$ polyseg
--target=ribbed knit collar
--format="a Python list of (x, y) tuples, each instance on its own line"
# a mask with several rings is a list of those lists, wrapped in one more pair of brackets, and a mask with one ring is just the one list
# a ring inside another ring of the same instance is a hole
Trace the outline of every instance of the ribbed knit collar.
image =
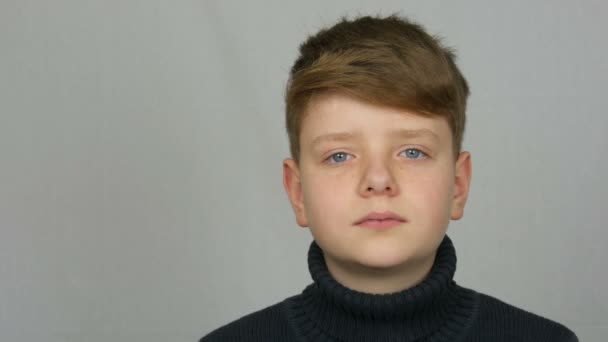
[(297, 333), (307, 341), (401, 341), (456, 341), (470, 323), (476, 307), (474, 291), (458, 286), (453, 279), (456, 268), (456, 252), (451, 240), (446, 234), (437, 251), (436, 257), (430, 273), (421, 283), (403, 291), (386, 294), (370, 294), (349, 289), (336, 281), (328, 270), (322, 250), (313, 239), (308, 254), (308, 264), (310, 273), (314, 281), (289, 303), (289, 318)]

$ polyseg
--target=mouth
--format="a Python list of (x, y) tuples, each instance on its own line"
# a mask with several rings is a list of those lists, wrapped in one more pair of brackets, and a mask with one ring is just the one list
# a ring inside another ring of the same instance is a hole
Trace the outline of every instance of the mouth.
[(387, 211), (385, 212), (372, 212), (367, 215), (356, 222), (355, 224), (362, 227), (374, 229), (382, 229), (391, 228), (402, 224), (407, 222), (406, 219), (393, 212)]
[(395, 220), (391, 219), (388, 219), (384, 220), (370, 220), (364, 221), (358, 224), (359, 226), (371, 229), (385, 229), (392, 228), (404, 223), (404, 221)]

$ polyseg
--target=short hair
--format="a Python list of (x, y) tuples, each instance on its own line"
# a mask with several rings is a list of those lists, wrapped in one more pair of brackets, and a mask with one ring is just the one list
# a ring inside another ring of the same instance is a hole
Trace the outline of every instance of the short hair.
[(388, 106), (413, 111), (418, 115), (445, 117), (451, 130), (454, 159), (460, 154), (466, 119), (466, 102), (469, 95), (468, 83), (455, 64), (456, 55), (452, 49), (442, 45), (440, 37), (428, 35), (422, 26), (407, 19), (394, 14), (383, 18), (379, 17), (365, 16), (349, 20), (345, 17), (331, 27), (322, 29), (305, 40), (299, 47), (300, 53), (290, 71), (285, 94), (286, 127), (290, 146), (291, 157), (299, 164), (301, 127), (309, 100), (315, 93), (336, 92), (349, 95), (372, 104)]

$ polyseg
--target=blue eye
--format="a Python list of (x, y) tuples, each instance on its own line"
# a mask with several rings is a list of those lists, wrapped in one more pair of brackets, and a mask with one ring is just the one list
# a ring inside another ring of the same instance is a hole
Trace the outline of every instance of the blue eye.
[(417, 157), (422, 155), (425, 156), (427, 154), (418, 149), (412, 148), (410, 148), (403, 151), (407, 153), (405, 154), (414, 158), (410, 158), (412, 159), (425, 159), (423, 158), (419, 158)]
[[(338, 164), (348, 160), (348, 156), (350, 156), (350, 154), (343, 152), (336, 152), (327, 158), (326, 161), (328, 160), (330, 164)], [(407, 153), (408, 159), (412, 159), (416, 160), (420, 159), (424, 159), (428, 156), (426, 153), (418, 149), (414, 148), (410, 148), (402, 151)]]
[[(335, 163), (340, 163), (346, 160), (346, 156), (350, 155), (347, 153), (342, 152), (338, 152), (333, 154), (327, 159), (332, 161)], [(336, 157), (341, 157), (339, 158), (334, 158)]]

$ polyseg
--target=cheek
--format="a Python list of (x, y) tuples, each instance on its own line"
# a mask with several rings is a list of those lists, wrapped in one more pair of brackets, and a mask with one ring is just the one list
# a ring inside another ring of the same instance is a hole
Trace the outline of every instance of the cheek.
[(451, 186), (448, 175), (440, 173), (432, 173), (418, 178), (416, 182), (410, 185), (410, 191), (415, 189), (416, 195), (408, 193), (407, 185), (403, 190), (405, 192), (404, 196), (414, 201), (412, 204), (417, 209), (413, 212), (424, 213), (424, 217), (432, 221), (443, 220), (448, 215), (449, 209)]
[(305, 186), (308, 193), (309, 200), (313, 200), (316, 204), (323, 205), (330, 205), (335, 202), (339, 202), (335, 197), (340, 196), (349, 191), (352, 186), (349, 175), (343, 172), (342, 173), (322, 172), (312, 172), (307, 175), (308, 184)]
[(318, 180), (315, 184), (311, 184), (309, 200), (309, 204), (316, 209), (328, 208), (337, 209), (336, 207), (340, 205), (340, 200), (338, 199), (341, 195), (340, 194), (346, 189), (340, 183), (336, 182), (325, 182)]
[(350, 198), (345, 194), (349, 191), (352, 191), (352, 184), (349, 188), (346, 177), (334, 177), (325, 175), (323, 176), (314, 175), (309, 178), (309, 182), (303, 187), (304, 203), (307, 209), (307, 215), (310, 221), (310, 224), (316, 226), (318, 223), (331, 222), (334, 217), (339, 217), (349, 205)]

